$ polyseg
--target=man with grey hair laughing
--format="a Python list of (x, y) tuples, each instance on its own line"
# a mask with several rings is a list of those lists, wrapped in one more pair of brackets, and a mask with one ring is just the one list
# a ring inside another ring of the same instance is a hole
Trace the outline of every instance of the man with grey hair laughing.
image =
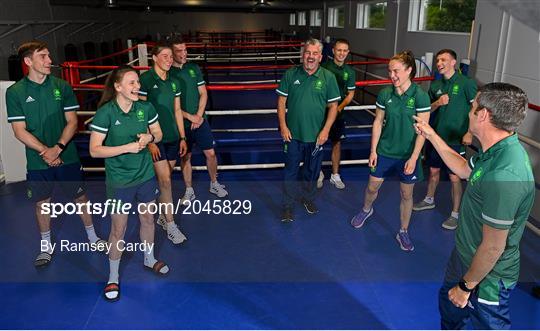
[[(281, 217), (281, 221), (288, 222), (293, 221), (293, 209), (294, 201), (298, 194), (296, 190), (299, 182), (302, 190), (299, 195), (306, 210), (309, 214), (317, 213), (318, 209), (314, 203), (316, 192), (316, 181), (320, 171), (323, 153), (322, 148), (328, 138), (329, 132), (337, 114), (337, 102), (341, 98), (335, 76), (328, 70), (320, 67), (322, 56), (322, 43), (315, 39), (308, 39), (304, 45), (302, 57), (303, 63), (286, 71), (277, 90), (278, 98), (277, 110), (281, 135), (284, 141), (285, 171), (283, 208)], [(304, 163), (300, 170), (300, 162)], [(300, 172), (301, 180), (297, 179)]]

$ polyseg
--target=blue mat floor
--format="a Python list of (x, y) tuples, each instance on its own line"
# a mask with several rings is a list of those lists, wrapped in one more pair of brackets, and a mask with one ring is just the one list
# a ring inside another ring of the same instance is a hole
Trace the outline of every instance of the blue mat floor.
[[(288, 224), (279, 223), (281, 196), (281, 170), (269, 170), (222, 172), (219, 179), (230, 191), (229, 200), (251, 201), (251, 212), (247, 215), (179, 214), (176, 219), (189, 241), (174, 247), (161, 229), (156, 229), (156, 255), (170, 264), (171, 272), (167, 277), (158, 277), (142, 268), (142, 252), (124, 253), (121, 266), (121, 301), (109, 304), (102, 297), (102, 289), (108, 277), (108, 260), (104, 254), (87, 252), (57, 252), (49, 268), (36, 270), (32, 263), (40, 247), (32, 204), (25, 199), (24, 184), (13, 184), (3, 188), (0, 197), (1, 220), (0, 250), (4, 252), (0, 278), (3, 308), (0, 317), (0, 328), (19, 329), (171, 329), (435, 329), (439, 327), (437, 296), (447, 260), (453, 246), (453, 232), (442, 229), (440, 224), (449, 212), (449, 187), (447, 181), (440, 184), (437, 209), (413, 214), (410, 231), (416, 250), (411, 253), (402, 252), (394, 238), (399, 225), (399, 199), (398, 182), (391, 180), (385, 183), (375, 204), (375, 214), (362, 229), (356, 230), (349, 225), (349, 220), (360, 207), (367, 176), (367, 167), (343, 167), (342, 174), (347, 186), (343, 191), (337, 190), (326, 182), (317, 200), (321, 212), (310, 216), (297, 204), (295, 222)], [(540, 329), (540, 301), (530, 296), (530, 289), (540, 278), (538, 255), (540, 240), (527, 229), (521, 244), (522, 258), (521, 280), (511, 297), (513, 328)], [(77, 216), (62, 216), (52, 222), (54, 239), (85, 242), (85, 232)], [(215, 198), (208, 191), (208, 175), (198, 171), (194, 176), (196, 193), (202, 204)], [(90, 177), (88, 183), (89, 197), (95, 202), (105, 200), (103, 177)], [(128, 242), (138, 242), (138, 220), (134, 215), (130, 219), (126, 238)], [(94, 216), (95, 228), (104, 238), (108, 235), (111, 220)], [(184, 188), (179, 174), (175, 174), (174, 197), (178, 199)], [(414, 196), (421, 197), (425, 191), (425, 184), (419, 184)], [(56, 200), (65, 201), (60, 193)]]

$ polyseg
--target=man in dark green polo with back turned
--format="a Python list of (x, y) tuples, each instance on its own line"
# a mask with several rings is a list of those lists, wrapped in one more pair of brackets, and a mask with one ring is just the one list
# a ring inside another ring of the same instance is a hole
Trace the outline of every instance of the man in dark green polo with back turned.
[(442, 329), (461, 329), (465, 327), (467, 320), (471, 319), (474, 327), (478, 329), (510, 329), (510, 294), (518, 280), (520, 264), (519, 244), (534, 201), (535, 183), (528, 155), (519, 142), (516, 130), (525, 118), (528, 103), (525, 93), (517, 87), (506, 83), (490, 83), (480, 88), (473, 102), (469, 116), (469, 131), (480, 141), (481, 149), (478, 154), (467, 161), (443, 141), (427, 123), (417, 118), (416, 130), (430, 141), (450, 170), (461, 178), (468, 178), (469, 183), (465, 191), (460, 209), (460, 223), (456, 232), (456, 245), (447, 267), (444, 283), (439, 292), (439, 305)]
[[(51, 75), (51, 60), (47, 45), (40, 41), (31, 41), (21, 45), (18, 50), (19, 55), (23, 60), (29, 71), (28, 75), (8, 88), (6, 95), (8, 121), (11, 125), (16, 138), (26, 146), (28, 198), (35, 202), (37, 223), (41, 236), (40, 252), (33, 263), (36, 267), (49, 265), (54, 251), (51, 237), (50, 216), (43, 207), (51, 201), (51, 196), (55, 186), (58, 185), (66, 195), (77, 203), (84, 204), (88, 202), (79, 158), (75, 144), (72, 139), (77, 129), (77, 117), (78, 103), (72, 89), (67, 82)], [(91, 216), (86, 208), (81, 208), (80, 216), (85, 226), (89, 242), (99, 250), (104, 251), (106, 242), (96, 235)]]
[[(329, 132), (337, 114), (337, 102), (341, 97), (334, 74), (319, 66), (322, 58), (322, 44), (317, 39), (309, 39), (304, 43), (303, 64), (292, 68), (286, 71), (276, 92), (279, 94), (277, 110), (281, 135), (284, 141), (285, 165), (284, 193), (283, 208), (281, 218), (283, 222), (293, 221), (293, 207), (297, 194), (297, 184), (301, 182), (302, 190), (300, 197), (306, 210), (310, 215), (319, 212), (314, 202), (316, 192), (316, 180), (320, 171), (322, 160), (322, 147), (328, 138)], [(300, 162), (304, 162), (301, 172), (301, 180), (298, 179)]]

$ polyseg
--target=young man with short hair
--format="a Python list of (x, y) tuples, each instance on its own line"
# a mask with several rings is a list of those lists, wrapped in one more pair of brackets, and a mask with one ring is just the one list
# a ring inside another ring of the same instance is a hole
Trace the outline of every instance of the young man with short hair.
[[(36, 267), (49, 265), (52, 259), (53, 250), (50, 225), (50, 215), (44, 213), (43, 206), (50, 203), (54, 187), (58, 185), (67, 196), (74, 199), (75, 203), (85, 204), (88, 200), (85, 191), (82, 169), (76, 147), (72, 139), (77, 129), (78, 120), (76, 111), (80, 107), (71, 87), (67, 82), (51, 75), (52, 62), (47, 44), (40, 41), (31, 41), (21, 45), (17, 52), (23, 60), (29, 71), (28, 75), (8, 88), (6, 94), (8, 121), (11, 125), (16, 138), (26, 146), (28, 198), (35, 202), (37, 223), (41, 234), (41, 250), (34, 262)], [(91, 216), (85, 208), (81, 208), (80, 216), (85, 227), (88, 239), (99, 250), (105, 250), (106, 242), (96, 235)]]

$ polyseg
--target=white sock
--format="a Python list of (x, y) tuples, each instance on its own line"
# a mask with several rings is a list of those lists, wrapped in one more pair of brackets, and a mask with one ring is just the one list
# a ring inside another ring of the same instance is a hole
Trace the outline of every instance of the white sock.
[(110, 271), (109, 277), (108, 284), (113, 283), (119, 283), (119, 271), (120, 259), (115, 260), (109, 259)]
[(401, 233), (407, 233), (407, 229), (402, 229), (401, 227), (400, 232)]
[(91, 243), (95, 243), (98, 239), (99, 241), (99, 237), (97, 236), (93, 225), (89, 225), (91, 226), (85, 226), (86, 234), (87, 232), (88, 239), (90, 242)]
[(431, 204), (435, 203), (434, 202), (434, 197), (430, 197), (426, 196), (424, 199), (425, 202)]
[(340, 177), (339, 173), (335, 174), (333, 174), (332, 173), (331, 178), (340, 178)]
[(186, 187), (186, 193), (194, 193), (193, 187)]
[(451, 217), (458, 219), (459, 217), (459, 212), (453, 212), (452, 210), (451, 215)]
[[(153, 247), (151, 248), (150, 249), (149, 245), (145, 245), (146, 248), (144, 254), (144, 264), (147, 266), (152, 268), (157, 261), (154, 256)], [(167, 226), (169, 226), (169, 223), (167, 223)]]
[[(48, 248), (46, 251), (47, 253), (52, 254), (53, 252), (51, 242), (51, 230), (45, 232), (41, 232), (41, 239), (43, 244), (45, 240)], [(41, 248), (41, 245), (40, 246)]]
[(363, 208), (363, 211), (367, 213), (368, 213), (372, 210), (372, 206), (369, 210), (365, 210), (365, 208)]

